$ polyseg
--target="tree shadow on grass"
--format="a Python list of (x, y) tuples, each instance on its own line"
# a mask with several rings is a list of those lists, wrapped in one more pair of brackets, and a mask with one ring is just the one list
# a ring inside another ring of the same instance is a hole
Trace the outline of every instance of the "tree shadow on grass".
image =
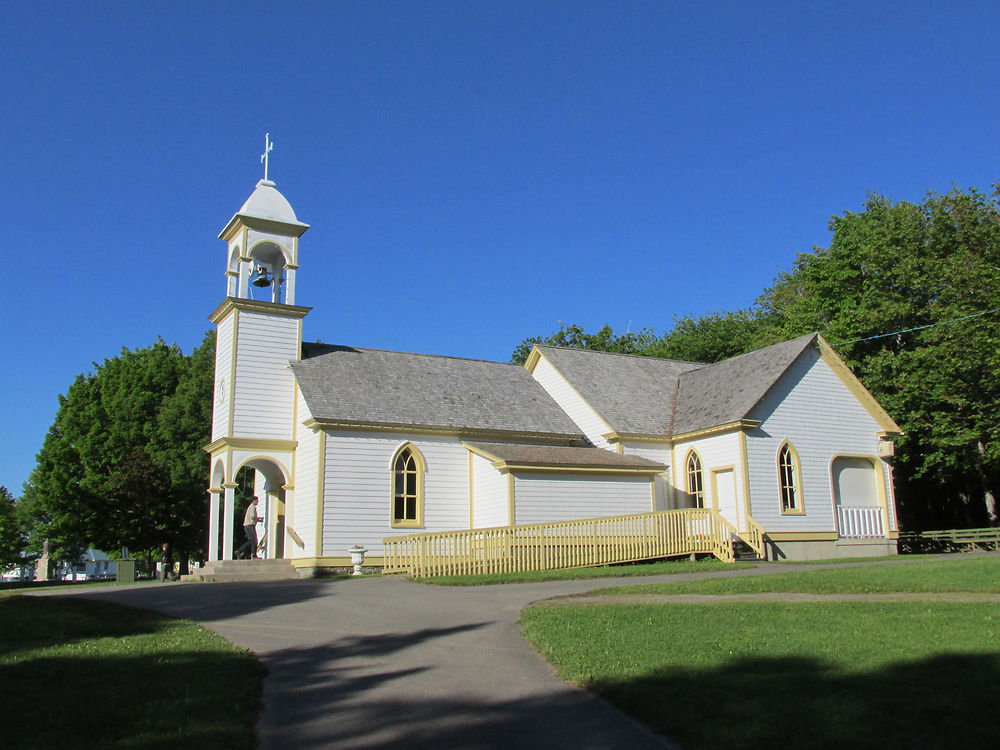
[(781, 658), (740, 660), (717, 669), (697, 670), (665, 669), (645, 677), (624, 681), (595, 682), (587, 687), (658, 730), (679, 741), (685, 748), (712, 750), (718, 748), (779, 746), (784, 750), (827, 748), (906, 748), (910, 750), (954, 747), (995, 749), (1000, 741), (1000, 654), (977, 655), (940, 655), (875, 671), (845, 673), (808, 658)]
[(209, 583), (167, 583), (118, 588), (111, 587), (82, 589), (74, 592), (59, 592), (59, 596), (84, 597), (109, 601), (125, 605), (164, 612), (173, 616), (203, 622), (233, 618), (300, 603), (319, 597), (336, 595), (331, 582), (317, 579), (251, 582)]

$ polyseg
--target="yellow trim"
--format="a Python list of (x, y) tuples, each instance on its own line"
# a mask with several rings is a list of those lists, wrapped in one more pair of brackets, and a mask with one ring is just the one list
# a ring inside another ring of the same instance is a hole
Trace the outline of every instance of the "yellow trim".
[[(718, 499), (717, 473), (727, 471), (732, 472), (734, 484), (734, 494), (736, 489), (735, 484), (736, 476), (735, 465), (727, 465), (725, 466), (714, 467), (710, 470), (711, 476), (712, 504), (712, 510), (719, 512)], [(734, 502), (738, 499), (734, 496)]]
[(280, 440), (232, 437), (222, 437), (208, 445), (204, 446), (203, 450), (214, 455), (222, 448), (226, 448), (238, 450), (258, 450), (292, 452), (296, 449), (298, 442), (294, 440)]
[(231, 482), (226, 482), (221, 485), (222, 490), (229, 489), (233, 489), (237, 488), (238, 484)]
[(679, 443), (735, 431), (741, 431), (754, 428), (760, 425), (760, 420), (742, 419), (736, 421), (698, 430), (682, 433), (672, 436), (674, 442)]
[(820, 353), (820, 357), (833, 371), (843, 383), (861, 403), (885, 433), (902, 434), (902, 430), (882, 407), (834, 350), (830, 346), (821, 335), (817, 335), (817, 342)]
[(624, 455), (624, 449), (622, 444), (621, 443), (617, 443), (616, 445), (615, 443), (615, 449), (618, 455)]
[(651, 512), (657, 512), (656, 501), (656, 486), (655, 482), (658, 475), (654, 475), (650, 477), (651, 503)]
[(657, 475), (663, 471), (663, 465), (656, 467), (611, 467), (588, 465), (562, 466), (556, 466), (545, 464), (532, 464), (528, 463), (514, 464), (506, 462), (492, 464), (501, 472), (510, 472), (514, 471), (521, 472), (552, 473), (561, 472), (636, 475)]
[(513, 474), (507, 473), (508, 483), (508, 525), (512, 526), (516, 525), (516, 514), (515, 491), (515, 479)]
[(840, 538), (837, 531), (802, 531), (800, 532), (766, 532), (767, 538), (773, 541), (836, 541)]
[(319, 435), (317, 481), (316, 512), (316, 525), (315, 529), (317, 557), (322, 557), (323, 547), (323, 520), (325, 508), (326, 451), (327, 441), (327, 434), (321, 431)]
[(209, 316), (210, 321), (217, 324), (227, 316), (230, 312), (242, 310), (259, 313), (270, 314), (301, 319), (305, 317), (313, 308), (263, 301), (244, 299), (236, 297), (226, 297)]
[[(789, 516), (802, 515), (806, 513), (804, 506), (805, 499), (804, 494), (804, 483), (799, 454), (790, 440), (784, 439), (779, 445), (775, 456), (778, 480), (779, 494), (779, 508), (781, 515)], [(795, 475), (794, 493), (797, 503), (795, 509), (785, 509), (784, 504), (782, 481), (781, 462), (780, 458), (782, 449), (787, 446), (792, 457)]]
[(476, 438), (517, 439), (543, 440), (550, 445), (566, 445), (579, 439), (579, 434), (563, 434), (486, 430), (445, 426), (379, 422), (348, 421), (314, 417), (301, 422), (306, 428), (315, 429), (394, 432), (408, 434), (429, 434)]
[(299, 260), (298, 262), (299, 252), (299, 236), (295, 236), (292, 238), (293, 244), (293, 260), (295, 269), (297, 270), (299, 266)]
[(527, 371), (532, 374), (541, 356), (540, 352), (534, 345), (525, 362), (524, 366)]
[(242, 228), (245, 234), (248, 227), (260, 231), (274, 233), (297, 238), (303, 234), (309, 229), (309, 225), (300, 222), (295, 224), (261, 218), (235, 214), (219, 234), (219, 239), (229, 242), (238, 230)]
[(672, 438), (665, 435), (656, 435), (640, 433), (626, 433), (613, 431), (600, 435), (610, 443), (619, 443), (627, 441), (658, 443), (669, 445), (675, 441)]
[[(261, 454), (257, 454), (244, 459), (234, 470), (234, 475), (251, 461), (256, 460), (264, 460), (272, 462), (278, 467), (282, 474), (282, 479), (287, 482), (290, 476), (287, 467), (279, 461), (273, 455)], [(252, 467), (255, 471), (259, 471), (256, 467)]]
[(270, 244), (278, 246), (281, 251), (286, 269), (293, 252), (280, 242), (272, 238), (261, 238), (248, 249), (251, 259), (252, 257), (252, 251), (261, 244)]
[(743, 488), (743, 500), (745, 512), (745, 518), (748, 523), (753, 518), (752, 507), (749, 483), (749, 466), (748, 449), (746, 433), (741, 431), (738, 436), (740, 448), (740, 472)]
[(858, 458), (867, 460), (871, 462), (873, 471), (876, 476), (876, 495), (883, 514), (883, 528), (887, 535), (892, 529), (888, 507), (888, 501), (886, 483), (886, 474), (883, 468), (883, 462), (880, 457), (869, 454), (837, 453), (831, 457), (828, 472), (831, 490), (833, 495), (832, 499), (834, 504), (835, 521), (839, 520), (836, 514), (837, 503), (832, 471), (834, 461), (838, 458)]
[(469, 528), (475, 528), (474, 518), (475, 514), (474, 502), (475, 498), (474, 487), (474, 458), (471, 450), (468, 454), (469, 481)]
[[(427, 472), (427, 463), (420, 449), (413, 442), (407, 441), (397, 447), (392, 455), (389, 466), (390, 527), (395, 528), (424, 528), (425, 476)], [(397, 519), (394, 516), (395, 510), (394, 506), (395, 494), (395, 463), (400, 454), (409, 449), (416, 465), (417, 475), (416, 500), (416, 520)]]
[(468, 450), (490, 461), (493, 467), (504, 473), (514, 471), (549, 472), (606, 473), (631, 474), (660, 474), (665, 469), (663, 464), (656, 467), (630, 467), (608, 466), (600, 464), (576, 464), (563, 466), (544, 463), (536, 463), (528, 462), (512, 463), (491, 454), (484, 450), (463, 441), (462, 445)]
[[(351, 561), (349, 556), (339, 556), (318, 557), (291, 558), (290, 561), (296, 569), (302, 568), (319, 567), (352, 567)], [(384, 556), (366, 556), (364, 566), (380, 567), (384, 567)]]

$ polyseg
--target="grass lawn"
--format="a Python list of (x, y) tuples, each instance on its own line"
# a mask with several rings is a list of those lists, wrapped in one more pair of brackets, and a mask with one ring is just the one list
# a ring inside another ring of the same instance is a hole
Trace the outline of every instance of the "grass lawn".
[(0, 744), (7, 750), (58, 748), (163, 748), (253, 748), (262, 669), (251, 653), (238, 649), (198, 625), (156, 613), (72, 597), (0, 596), (0, 678), (6, 705)]
[(722, 571), (757, 567), (751, 563), (725, 563), (713, 558), (705, 558), (696, 562), (691, 562), (686, 558), (647, 563), (638, 563), (608, 566), (567, 568), (563, 569), (514, 573), (482, 575), (461, 575), (412, 578), (415, 582), (455, 586), (468, 586), (513, 583), (524, 583), (559, 580), (638, 576)]
[(794, 592), (827, 594), (846, 593), (941, 592), (1000, 593), (1000, 557), (962, 557), (951, 560), (931, 560), (921, 562), (799, 571), (779, 574), (638, 585), (590, 592), (611, 595), (660, 594), (725, 594), (783, 592)]
[(814, 560), (786, 560), (774, 561), (777, 565), (816, 565), (845, 564), (869, 562), (894, 561), (906, 561), (916, 559), (926, 559), (938, 556), (931, 554), (913, 554), (901, 555), (898, 554), (894, 555), (888, 555), (861, 557), (831, 558)]
[[(697, 604), (616, 604), (533, 606), (521, 613), (524, 633), (565, 679), (594, 691), (691, 750), (776, 746), (786, 750), (826, 748), (997, 748), (1000, 726), (1000, 605), (993, 603), (924, 602), (728, 602)], [(867, 591), (874, 577), (881, 591), (992, 591), (997, 587), (1000, 559), (975, 559), (828, 570), (733, 579), (739, 591)], [(711, 581), (657, 585), (656, 591), (695, 591), (689, 584), (712, 587)], [(794, 581), (776, 589), (772, 579)], [(867, 580), (855, 577), (858, 570), (868, 573)]]

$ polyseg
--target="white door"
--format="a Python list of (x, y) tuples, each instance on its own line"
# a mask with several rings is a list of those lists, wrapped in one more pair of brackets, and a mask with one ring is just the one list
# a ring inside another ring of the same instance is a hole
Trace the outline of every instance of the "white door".
[(736, 527), (737, 531), (745, 531), (745, 526), (743, 509), (737, 498), (734, 468), (712, 470), (713, 505), (724, 518)]

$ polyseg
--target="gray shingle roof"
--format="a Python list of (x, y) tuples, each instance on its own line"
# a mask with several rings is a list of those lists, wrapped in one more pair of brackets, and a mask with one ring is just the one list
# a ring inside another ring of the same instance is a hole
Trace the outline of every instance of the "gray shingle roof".
[(646, 357), (543, 346), (537, 347), (616, 432), (629, 434), (676, 435), (729, 423), (745, 418), (792, 363), (807, 347), (815, 343), (816, 334), (805, 336), (709, 365)]
[(646, 469), (656, 472), (665, 470), (665, 465), (635, 455), (621, 455), (600, 448), (502, 443), (480, 443), (466, 442), (467, 445), (481, 452), (511, 464), (526, 465), (580, 467)]
[(524, 368), (519, 365), (439, 356), (318, 344), (303, 343), (303, 360), (291, 363), (299, 386), (313, 417), (360, 424), (371, 423), (436, 426), (472, 430), (507, 431), (568, 435), (582, 438), (580, 430)]
[(677, 407), (671, 427), (671, 434), (675, 435), (733, 422), (747, 417), (753, 408), (806, 348), (816, 343), (816, 333), (794, 339), (681, 374)]
[(680, 373), (704, 367), (704, 364), (648, 357), (544, 346), (537, 346), (543, 354), (615, 431), (623, 433), (668, 435)]

